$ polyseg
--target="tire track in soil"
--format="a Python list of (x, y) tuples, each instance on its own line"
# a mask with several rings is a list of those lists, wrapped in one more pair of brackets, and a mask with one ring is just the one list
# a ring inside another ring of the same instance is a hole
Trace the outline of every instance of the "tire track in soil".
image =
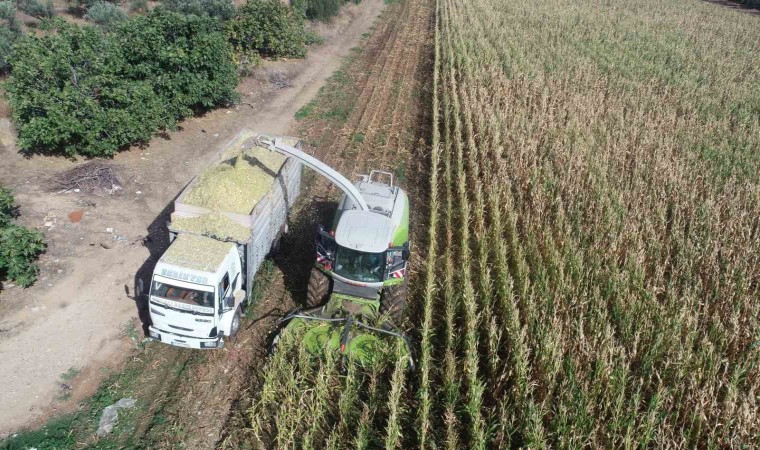
[[(402, 60), (407, 60), (406, 68), (417, 63), (416, 58), (409, 58), (404, 50), (410, 48), (409, 42), (413, 42), (414, 27), (406, 26), (409, 22), (404, 22), (403, 26), (396, 26), (387, 41), (381, 54), (374, 66), (369, 79), (359, 98), (365, 98), (365, 93), (370, 87), (371, 95), (364, 103), (360, 117), (342, 129), (335, 146), (341, 149), (341, 155), (351, 154), (352, 137), (361, 132), (364, 136), (363, 145), (357, 146), (356, 151), (359, 160), (352, 164), (354, 170), (358, 169), (366, 172), (373, 168), (392, 171), (395, 167), (388, 166), (387, 142), (379, 156), (373, 144), (375, 136), (379, 127), (378, 123), (382, 117), (397, 116), (399, 98), (409, 98), (410, 91), (405, 93), (400, 89), (394, 94), (393, 85), (402, 84), (407, 77), (406, 70), (400, 70)], [(404, 10), (399, 13), (399, 17), (415, 18), (419, 15), (420, 3), (409, 1), (403, 2)], [(345, 170), (348, 159), (339, 157), (338, 165)], [(419, 45), (412, 47), (414, 56), (419, 55)], [(404, 127), (396, 125), (399, 130)]]
[(373, 110), (369, 108), (377, 102), (377, 97), (383, 95), (384, 83), (381, 83), (382, 76), (388, 66), (390, 60), (394, 55), (392, 50), (398, 38), (399, 32), (399, 28), (395, 22), (389, 21), (387, 23), (390, 28), (389, 36), (385, 40), (382, 51), (376, 59), (369, 77), (359, 98), (363, 103), (362, 112), (348, 129), (341, 135), (343, 142), (339, 145), (343, 150), (348, 145), (353, 135), (347, 131), (366, 130), (374, 117)]
[[(429, 100), (425, 95), (431, 78), (424, 73), (432, 71), (432, 2), (407, 0), (392, 5), (385, 11), (382, 22), (366, 43), (358, 57), (345, 69), (354, 83), (352, 90), (356, 95), (351, 113), (344, 124), (317, 119), (304, 121), (296, 133), (306, 141), (319, 143), (318, 148), (312, 148), (314, 155), (348, 177), (356, 170), (364, 172), (374, 168), (393, 171), (397, 163), (404, 162), (413, 174), (402, 186), (409, 192), (413, 205), (421, 205), (414, 216), (420, 219), (411, 225), (412, 236), (421, 235), (425, 229), (427, 194), (426, 178), (427, 160), (427, 148), (424, 143), (429, 134)], [(295, 253), (285, 257), (288, 265), (303, 266), (298, 276), (304, 292), (309, 270), (313, 266), (314, 228), (319, 220), (329, 219), (341, 193), (325, 180), (318, 177), (308, 189), (309, 200), (299, 210), (290, 230), (297, 229), (304, 232), (291, 236), (292, 242), (283, 244), (283, 254), (292, 248)], [(220, 444), (231, 449), (245, 446), (245, 429), (248, 425), (247, 411), (256, 399), (262, 376), (261, 366), (255, 365), (248, 369), (248, 386), (234, 402)], [(391, 125), (397, 129), (393, 144), (387, 142), (378, 147), (373, 146), (371, 137), (382, 117), (391, 117)], [(411, 285), (415, 284), (417, 262), (425, 259), (415, 255), (410, 266)], [(365, 132), (365, 143), (355, 147), (352, 137), (359, 132)], [(282, 290), (276, 281), (269, 289)], [(355, 157), (345, 157), (354, 149)], [(397, 94), (392, 93), (395, 85), (399, 86)], [(397, 17), (403, 17), (409, 20), (397, 21)]]

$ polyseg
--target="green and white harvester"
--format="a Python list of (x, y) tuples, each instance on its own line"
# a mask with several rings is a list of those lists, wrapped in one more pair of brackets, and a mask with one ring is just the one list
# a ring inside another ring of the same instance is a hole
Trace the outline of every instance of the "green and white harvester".
[(272, 341), (274, 350), (287, 339), (299, 339), (308, 352), (317, 355), (332, 352), (363, 365), (368, 365), (400, 352), (410, 368), (414, 365), (408, 340), (400, 330), (404, 315), (408, 286), (408, 262), (410, 254), (409, 229), (410, 203), (406, 192), (394, 184), (393, 174), (384, 171), (374, 170), (353, 183), (333, 169), (315, 158), (277, 139), (259, 138), (253, 145), (266, 148), (293, 158), (327, 178), (344, 192), (330, 226), (318, 226), (315, 263), (308, 282), (306, 308), (293, 311), (281, 320), (277, 332)]

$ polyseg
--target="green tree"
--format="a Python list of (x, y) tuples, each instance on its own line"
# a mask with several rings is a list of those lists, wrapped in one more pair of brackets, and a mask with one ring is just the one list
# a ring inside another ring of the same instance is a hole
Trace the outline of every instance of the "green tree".
[(128, 18), (127, 14), (118, 6), (112, 3), (99, 1), (88, 8), (84, 18), (91, 22), (104, 27), (112, 27)]
[(97, 3), (103, 1), (117, 5), (121, 5), (125, 0), (67, 0), (69, 5), (69, 9), (74, 11), (85, 12), (91, 7)]
[(234, 99), (237, 76), (231, 55), (232, 51), (218, 21), (208, 17), (186, 16), (157, 8), (146, 15), (121, 22), (111, 32), (92, 27), (81, 27), (56, 20), (52, 22), (52, 32), (40, 37), (28, 35), (18, 43), (11, 59), (12, 73), (6, 85), (15, 124), (18, 131), (18, 145), (21, 151), (73, 155), (109, 156), (124, 146), (148, 140), (157, 130), (175, 127), (178, 120), (198, 110)]
[(12, 51), (13, 45), (21, 35), (21, 29), (16, 18), (17, 9), (13, 1), (0, 1), (0, 72), (6, 72), (9, 67), (8, 59)]
[(235, 8), (231, 0), (163, 0), (162, 4), (169, 10), (184, 14), (205, 15), (218, 18), (222, 20), (227, 20), (234, 16), (235, 12)]
[(10, 279), (22, 287), (30, 286), (36, 279), (38, 269), (34, 263), (40, 253), (44, 251), (45, 245), (42, 233), (36, 230), (31, 230), (13, 223), (15, 205), (12, 193), (9, 189), (0, 186), (0, 280)]
[(232, 49), (218, 21), (207, 16), (183, 15), (158, 8), (146, 15), (133, 18), (120, 26), (115, 34), (123, 53), (124, 61), (127, 67), (127, 75), (130, 79), (151, 81), (154, 92), (162, 101), (164, 111), (168, 114), (171, 121), (168, 125), (174, 126), (177, 120), (190, 115), (196, 110), (207, 108), (235, 100), (237, 96), (235, 89), (238, 82), (237, 72), (232, 60)]
[(11, 190), (7, 188), (0, 186), (0, 228), (5, 228), (11, 224), (14, 216), (15, 205), (13, 196)]
[(247, 54), (256, 53), (270, 57), (304, 57), (306, 53), (306, 46), (309, 36), (304, 27), (303, 18), (291, 8), (278, 0), (250, 0), (239, 8), (235, 17), (227, 23), (227, 31), (229, 40), (239, 54)]
[(12, 72), (6, 86), (13, 117), (18, 133), (18, 146), (24, 152), (61, 153), (68, 155), (109, 156), (120, 148), (131, 143), (147, 140), (156, 130), (171, 122), (149, 80), (130, 79), (124, 76), (129, 70), (117, 40), (93, 27), (79, 27), (56, 19), (53, 32), (42, 37), (28, 36), (19, 41), (11, 58)]
[(55, 16), (55, 12), (54, 5), (52, 0), (18, 0), (18, 9), (19, 9), (28, 15), (40, 19), (47, 19)]
[(44, 236), (40, 231), (28, 229), (17, 225), (12, 225), (0, 230), (0, 274), (5, 274), (2, 277), (13, 281), (22, 287), (27, 287), (36, 281), (38, 269), (34, 262), (45, 249)]
[(339, 13), (344, 0), (302, 0), (305, 4), (305, 13), (307, 18), (314, 20), (327, 21)]

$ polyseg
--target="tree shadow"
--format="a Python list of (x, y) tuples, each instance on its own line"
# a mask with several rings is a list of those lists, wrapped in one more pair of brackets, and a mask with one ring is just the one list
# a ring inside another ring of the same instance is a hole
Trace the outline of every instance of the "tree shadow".
[[(149, 336), (149, 327), (151, 323), (149, 312), (149, 301), (148, 293), (152, 277), (153, 270), (158, 261), (169, 246), (170, 242), (168, 229), (166, 225), (169, 221), (173, 208), (175, 197), (163, 209), (147, 228), (147, 235), (143, 240), (143, 244), (149, 251), (150, 256), (148, 258), (135, 273), (133, 288), (136, 294), (132, 297), (135, 302), (139, 318), (142, 324), (142, 328), (145, 336)], [(144, 286), (142, 292), (137, 289), (140, 285)], [(184, 188), (178, 192), (184, 191)]]

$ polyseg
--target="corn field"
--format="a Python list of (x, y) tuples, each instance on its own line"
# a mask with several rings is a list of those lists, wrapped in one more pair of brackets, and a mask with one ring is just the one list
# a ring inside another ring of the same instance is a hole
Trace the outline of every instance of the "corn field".
[(296, 348), (278, 353), (270, 363), (250, 415), (250, 442), (254, 447), (305, 448), (757, 448), (760, 444), (760, 138), (760, 28), (757, 17), (702, 1), (655, 1), (437, 0), (429, 186), (426, 251), (418, 266), (410, 323), (417, 338), (417, 371), (407, 372), (400, 363), (341, 373), (333, 360), (315, 362)]

